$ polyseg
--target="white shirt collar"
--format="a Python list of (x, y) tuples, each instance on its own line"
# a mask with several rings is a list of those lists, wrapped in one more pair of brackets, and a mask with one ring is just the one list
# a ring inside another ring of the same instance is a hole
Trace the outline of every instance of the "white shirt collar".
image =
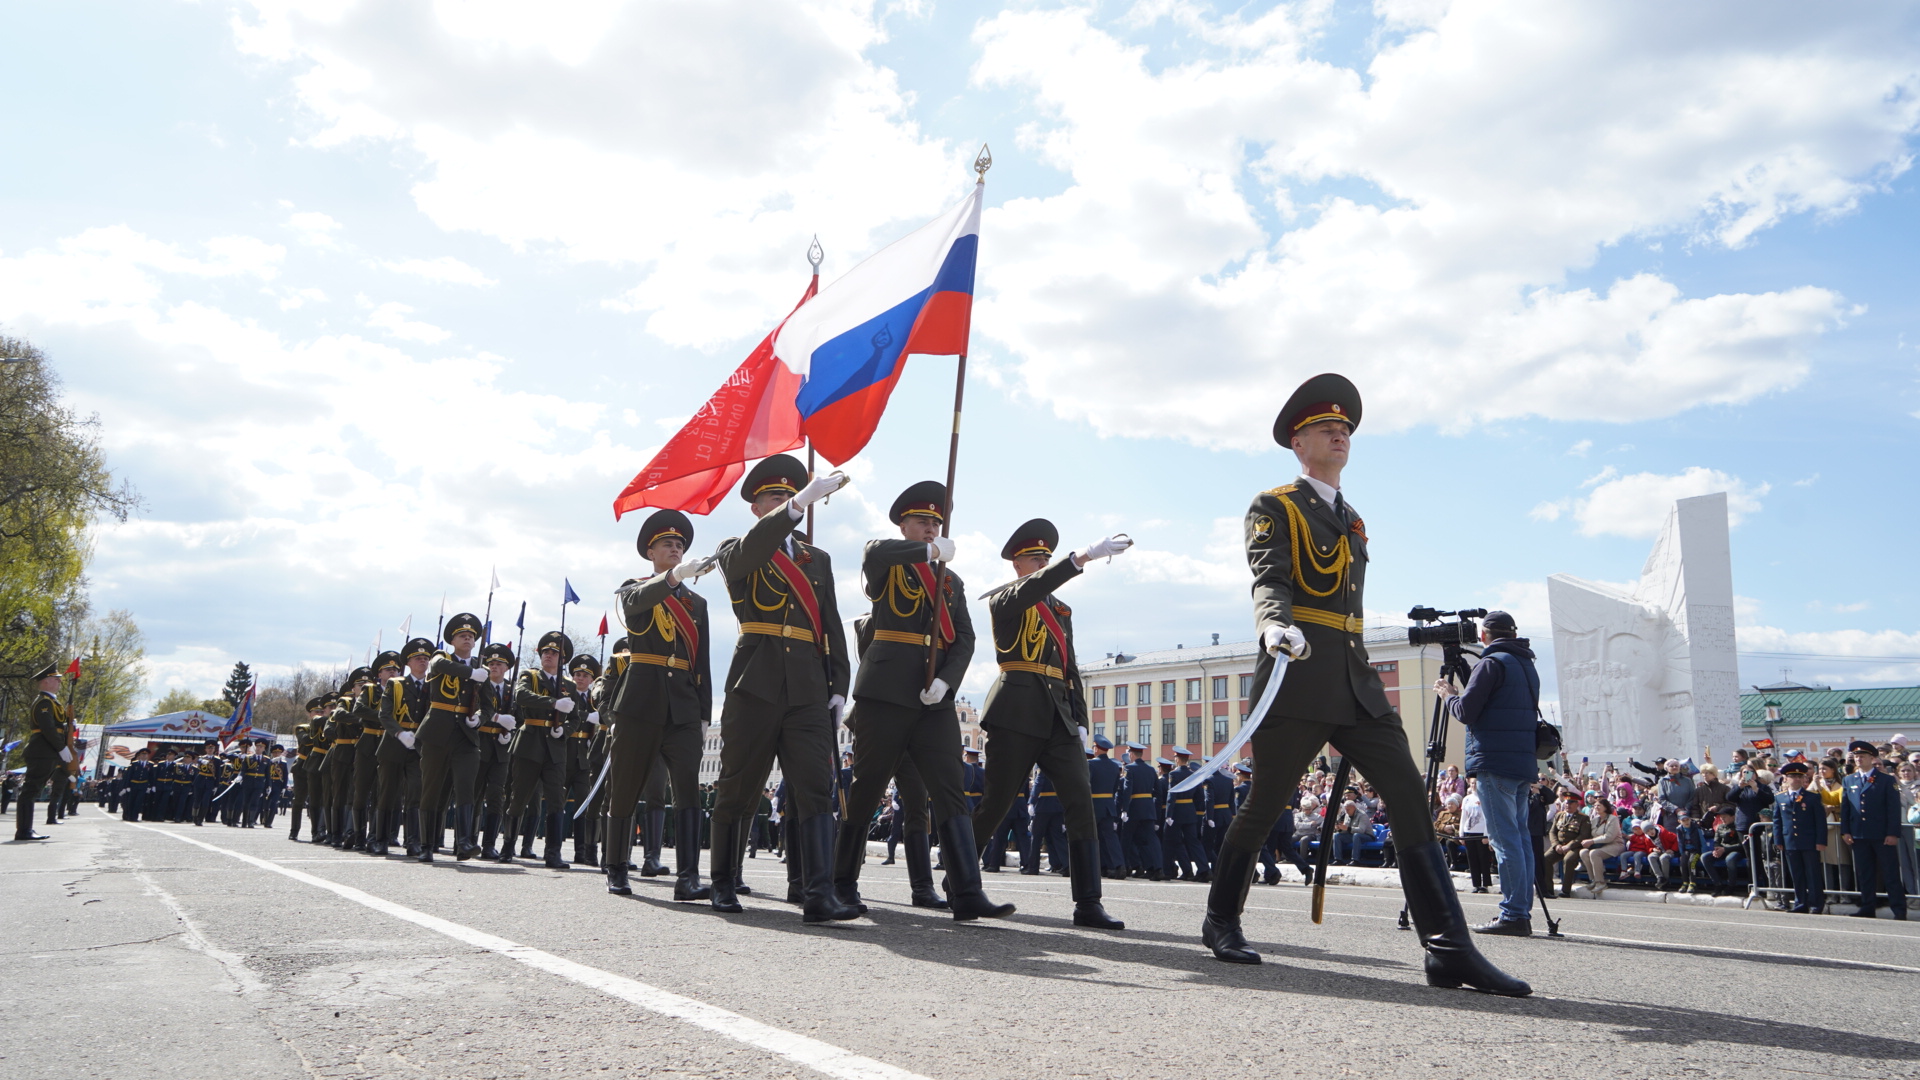
[(1315, 478), (1303, 474), (1300, 479), (1310, 485), (1328, 505), (1334, 503), (1339, 492), (1338, 489)]

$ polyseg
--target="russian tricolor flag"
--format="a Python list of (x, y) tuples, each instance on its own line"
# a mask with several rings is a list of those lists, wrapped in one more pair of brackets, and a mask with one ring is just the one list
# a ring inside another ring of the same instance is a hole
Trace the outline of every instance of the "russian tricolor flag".
[(957, 355), (967, 353), (983, 185), (978, 183), (954, 209), (863, 261), (793, 313), (774, 338), (774, 353), (786, 367), (804, 377), (796, 401), (804, 432), (821, 455), (837, 466), (855, 456), (872, 437), (908, 355)]

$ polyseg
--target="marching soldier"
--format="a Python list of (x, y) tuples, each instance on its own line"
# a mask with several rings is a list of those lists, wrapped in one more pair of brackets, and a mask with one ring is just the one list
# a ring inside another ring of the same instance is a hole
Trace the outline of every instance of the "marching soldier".
[(25, 773), (16, 808), (15, 841), (45, 840), (50, 838), (33, 831), (35, 804), (43, 788), (56, 771), (72, 761), (74, 756), (69, 745), (68, 716), (57, 695), (62, 680), (56, 665), (48, 664), (32, 676), (38, 690), (31, 707), (30, 734), (23, 749)]
[[(489, 675), (489, 683), (481, 689), (482, 719), (477, 731), (478, 756), (474, 797), (482, 831), (479, 858), (500, 862), (500, 850), (495, 849), (495, 841), (502, 826), (501, 819), (507, 808), (507, 792), (511, 770), (512, 721), (519, 710), (513, 700), (514, 686), (503, 684), (506, 670), (514, 666), (513, 651), (502, 643), (491, 643), (481, 650)], [(506, 666), (496, 673), (494, 666), (503, 654)], [(505, 849), (511, 862), (511, 836)]]
[(371, 665), (373, 678), (355, 694), (353, 712), (357, 740), (351, 768), (351, 805), (354, 818), (352, 848), (376, 855), (383, 853), (384, 845), (376, 813), (380, 746), (386, 730), (382, 713), (388, 685), (402, 670), (398, 651), (386, 650), (377, 655)]
[[(512, 800), (508, 810), (508, 834), (498, 861), (513, 861), (513, 830), (525, 813), (546, 802), (544, 860), (546, 867), (562, 871), (570, 866), (561, 858), (570, 749), (567, 722), (576, 705), (569, 679), (561, 672), (561, 664), (572, 655), (571, 641), (558, 631), (546, 632), (537, 641), (539, 667), (522, 670), (512, 698), (500, 697), (496, 722), (514, 733), (511, 744), (512, 770)], [(498, 644), (488, 646), (485, 655), (490, 669), (498, 663), (502, 673), (511, 663), (511, 650)], [(482, 699), (492, 706), (488, 688), (482, 688)]]
[(213, 814), (213, 800), (218, 791), (221, 762), (216, 750), (218, 743), (209, 741), (205, 745), (195, 768), (191, 787), (192, 795), (192, 821), (195, 826), (204, 826), (206, 819)]
[(314, 844), (328, 844), (331, 838), (332, 818), (331, 790), (326, 782), (326, 768), (334, 735), (333, 731), (332, 714), (336, 695), (331, 690), (321, 696), (319, 711), (312, 724), (313, 742), (308, 764), (308, 779), (311, 789), (308, 799), (308, 816), (312, 831), (310, 842)]
[[(839, 902), (863, 910), (856, 885), (875, 809), (904, 762), (911, 762), (917, 783), (908, 803), (915, 818), (923, 818), (929, 796), (943, 851), (978, 852), (959, 759), (961, 744), (954, 694), (972, 657), (975, 637), (960, 577), (947, 568), (956, 550), (952, 540), (939, 534), (949, 498), (946, 486), (927, 480), (907, 488), (893, 503), (889, 515), (902, 538), (869, 541), (861, 564), (865, 592), (873, 607), (861, 630), (862, 665), (853, 691), (860, 721), (853, 731), (852, 764), (835, 851), (834, 882)], [(978, 858), (946, 859), (950, 909), (957, 921), (1011, 915), (1014, 906), (993, 904), (981, 890)], [(910, 870), (916, 859), (930, 859), (923, 828), (908, 833)]]
[(454, 852), (459, 862), (471, 859), (479, 853), (473, 799), (478, 773), (481, 716), (478, 712), (479, 685), (489, 679), (488, 670), (472, 652), (482, 630), (478, 617), (462, 611), (449, 619), (444, 628), (451, 651), (437, 651), (428, 666), (428, 710), (415, 732), (420, 753), (422, 838), (419, 862), (431, 863), (440, 846), (450, 810), (455, 831)]
[(1157, 881), (1162, 877), (1162, 853), (1159, 838), (1160, 819), (1157, 810), (1157, 793), (1159, 778), (1153, 766), (1145, 760), (1146, 745), (1137, 742), (1128, 744), (1130, 759), (1126, 767), (1126, 829), (1135, 860), (1130, 867), (1130, 873)]
[(1125, 862), (1122, 852), (1119, 833), (1121, 823), (1123, 774), (1122, 767), (1109, 756), (1114, 744), (1106, 735), (1096, 735), (1094, 739), (1094, 757), (1089, 761), (1088, 766), (1101, 858), (1101, 872), (1104, 877), (1122, 879), (1126, 877)]
[[(1477, 951), (1429, 817), (1425, 789), (1402, 726), (1362, 645), (1367, 538), (1363, 523), (1338, 486), (1362, 408), (1358, 390), (1344, 377), (1328, 373), (1309, 380), (1296, 391), (1275, 421), (1275, 441), (1291, 447), (1303, 466), (1303, 477), (1255, 496), (1246, 518), (1245, 547), (1254, 578), (1256, 628), (1262, 647), (1252, 690), (1257, 701), (1269, 678), (1286, 675), (1268, 716), (1251, 738), (1255, 771), (1252, 789), (1222, 843), (1201, 938), (1223, 962), (1259, 963), (1239, 925), (1259, 849), (1312, 758), (1328, 743), (1375, 784), (1391, 821), (1409, 913), (1423, 944), (1428, 984), (1517, 996), (1530, 994), (1529, 985), (1498, 970)], [(1278, 671), (1274, 659), (1284, 648), (1293, 661)]]
[(1201, 838), (1202, 811), (1201, 806), (1206, 800), (1205, 786), (1174, 795), (1170, 790), (1197, 770), (1185, 745), (1173, 749), (1176, 764), (1167, 777), (1169, 791), (1167, 807), (1166, 832), (1167, 859), (1170, 867), (1177, 866), (1179, 880), (1205, 882), (1209, 880), (1209, 866)]
[[(689, 519), (679, 511), (663, 509), (648, 516), (636, 537), (636, 550), (651, 563), (653, 575), (624, 582), (616, 591), (626, 635), (614, 651), (618, 677), (611, 694), (606, 790), (607, 836), (603, 862), (610, 894), (630, 895), (628, 873), (635, 830), (635, 810), (644, 792), (653, 811), (664, 797), (663, 777), (670, 779), (675, 810), (676, 878), (673, 899), (684, 903), (709, 899), (718, 910), (742, 910), (731, 896), (738, 884), (739, 865), (723, 858), (723, 852), (736, 854), (743, 837), (722, 829), (716, 814), (712, 839), (714, 888), (701, 884), (699, 865), (703, 796), (698, 784), (703, 734), (711, 719), (710, 635), (706, 600), (687, 585), (719, 564), (717, 558), (683, 561), (695, 532)], [(721, 867), (727, 866), (728, 906), (718, 900)], [(757, 786), (747, 812), (757, 809)]]
[(313, 725), (319, 698), (311, 698), (305, 704), (308, 722), (295, 725), (296, 761), (289, 771), (289, 783), (293, 785), (289, 811), (290, 823), (289, 840), (299, 841), (303, 812), (307, 810), (310, 796), (309, 761), (314, 741)]
[(255, 739), (248, 743), (250, 752), (242, 757), (240, 764), (242, 783), (238, 796), (241, 800), (241, 828), (253, 828), (260, 817), (266, 792), (268, 767), (268, 760), (264, 752), (269, 740)]
[(727, 913), (742, 910), (735, 895), (747, 832), (763, 786), (777, 755), (787, 786), (796, 842), (787, 855), (799, 854), (805, 887), (804, 919), (809, 922), (848, 920), (861, 914), (834, 896), (831, 862), (835, 828), (832, 812), (834, 736), (848, 693), (850, 666), (828, 554), (792, 536), (807, 507), (846, 484), (843, 473), (813, 480), (797, 459), (784, 454), (766, 458), (749, 471), (740, 492), (759, 520), (744, 536), (723, 541), (716, 553), (741, 630), (730, 667), (722, 719), (721, 766), (713, 815), (713, 908)]
[(351, 850), (355, 847), (356, 809), (352, 802), (354, 773), (362, 724), (358, 710), (358, 701), (365, 686), (372, 676), (371, 667), (360, 667), (350, 672), (337, 697), (329, 725), (332, 736), (323, 778), (328, 788), (332, 840), (330, 845), (339, 850)]
[(132, 761), (126, 769), (127, 794), (123, 806), (123, 821), (139, 821), (146, 804), (147, 794), (151, 785), (153, 770), (149, 749), (144, 747), (135, 751)]
[(275, 748), (267, 757), (265, 785), (263, 795), (260, 820), (262, 828), (271, 828), (285, 792), (292, 762), (292, 751), (269, 744)]
[(604, 786), (594, 790), (606, 759), (606, 732), (594, 690), (600, 671), (600, 664), (594, 656), (583, 654), (572, 658), (567, 667), (574, 684), (574, 695), (578, 706), (568, 740), (573, 748), (572, 774), (569, 785), (569, 798), (572, 808), (569, 824), (574, 840), (574, 862), (599, 867), (598, 833)]
[(1046, 519), (1034, 519), (1022, 525), (1002, 548), (1002, 558), (1011, 562), (1019, 578), (988, 593), (993, 639), (1000, 673), (986, 699), (980, 725), (988, 732), (986, 794), (975, 818), (988, 822), (1000, 822), (1030, 770), (1037, 764), (1052, 779), (1065, 813), (1075, 925), (1121, 930), (1125, 924), (1107, 915), (1103, 909), (1097, 835), (1082, 737), (1086, 714), (1083, 688), (1073, 650), (1070, 609), (1052, 594), (1062, 585), (1079, 575), (1089, 561), (1125, 552), (1133, 542), (1122, 535), (1101, 540), (1059, 562), (1050, 562), (1059, 537), (1055, 526)]
[(378, 751), (377, 822), (378, 854), (387, 855), (404, 823), (404, 850), (409, 857), (419, 856), (421, 831), (420, 803), (421, 791), (420, 754), (416, 746), (418, 728), (430, 709), (431, 700), (426, 675), (435, 651), (433, 642), (423, 637), (407, 640), (400, 653), (406, 673), (387, 682), (381, 704), (382, 735)]

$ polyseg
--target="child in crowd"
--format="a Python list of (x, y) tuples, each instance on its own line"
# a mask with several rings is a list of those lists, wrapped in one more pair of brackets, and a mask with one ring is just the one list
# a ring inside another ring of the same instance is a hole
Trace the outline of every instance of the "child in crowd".
[(1636, 822), (1631, 827), (1627, 841), (1624, 857), (1625, 880), (1632, 883), (1640, 883), (1653, 873), (1650, 858), (1655, 846), (1652, 838), (1647, 835), (1645, 824)]

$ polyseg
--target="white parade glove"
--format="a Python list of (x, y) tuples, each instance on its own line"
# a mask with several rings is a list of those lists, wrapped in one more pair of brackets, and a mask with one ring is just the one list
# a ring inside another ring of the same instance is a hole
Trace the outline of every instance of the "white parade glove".
[(929, 686), (921, 692), (919, 696), (923, 705), (931, 706), (936, 705), (943, 701), (949, 689), (948, 685), (943, 679), (935, 678)]
[(845, 699), (843, 695), (835, 694), (830, 699), (828, 706), (831, 717), (835, 725), (840, 725), (844, 709)]
[(551, 738), (562, 738), (566, 736), (567, 732), (565, 726), (559, 723), (554, 723), (549, 726), (549, 734)]
[(1134, 542), (1127, 534), (1117, 534), (1095, 542), (1076, 554), (1078, 561), (1082, 564), (1122, 553), (1132, 547)]
[(497, 713), (494, 720), (510, 732), (516, 727), (517, 722), (514, 716), (502, 713)]
[(1168, 817), (1165, 822), (1166, 827), (1172, 827), (1174, 824), (1174, 820), (1172, 817)]
[(940, 536), (929, 542), (929, 561), (938, 562), (950, 562), (954, 559), (956, 552), (956, 545), (950, 537)]
[(848, 477), (842, 472), (836, 471), (826, 476), (813, 479), (791, 499), (795, 509), (804, 510), (815, 502), (832, 494), (850, 482)]
[(465, 719), (466, 726), (473, 728), (477, 728), (481, 722), (481, 717), (477, 714), (469, 714)]
[(718, 563), (718, 555), (711, 555), (704, 558), (693, 561), (689, 563), (684, 562), (674, 570), (675, 583), (693, 581), (714, 569)]
[(1283, 647), (1292, 659), (1304, 659), (1309, 653), (1303, 632), (1296, 626), (1282, 627), (1275, 625), (1270, 625), (1262, 633), (1262, 643), (1269, 655), (1278, 656)]
[(586, 722), (589, 726), (597, 727), (599, 724), (599, 713), (597, 710), (587, 713)]
[(561, 697), (555, 701), (553, 706), (556, 712), (563, 714), (569, 714), (574, 710), (575, 704), (573, 700), (569, 697)]
[(512, 737), (510, 734), (502, 732), (498, 737), (498, 741), (500, 745), (509, 745)]
[(416, 737), (416, 733), (412, 731), (401, 730), (397, 736), (404, 747), (410, 750), (414, 748)]
[(70, 748), (62, 748), (59, 753), (59, 759), (64, 763), (71, 763), (73, 756)]
[(478, 682), (490, 679), (490, 674), (485, 667), (469, 667), (467, 671), (467, 676), (470, 680)]

